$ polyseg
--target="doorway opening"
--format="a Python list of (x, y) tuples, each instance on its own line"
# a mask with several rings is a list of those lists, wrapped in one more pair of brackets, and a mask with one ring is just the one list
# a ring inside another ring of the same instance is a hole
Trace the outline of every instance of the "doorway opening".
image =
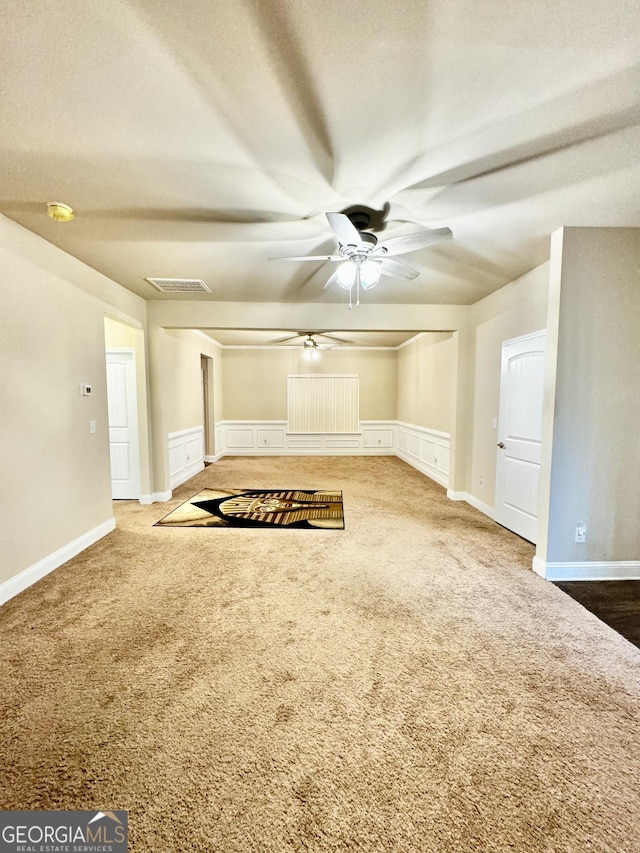
[(215, 454), (215, 422), (213, 414), (213, 358), (201, 354), (201, 388), (203, 412), (204, 438), (204, 459), (205, 463), (210, 463), (214, 460)]

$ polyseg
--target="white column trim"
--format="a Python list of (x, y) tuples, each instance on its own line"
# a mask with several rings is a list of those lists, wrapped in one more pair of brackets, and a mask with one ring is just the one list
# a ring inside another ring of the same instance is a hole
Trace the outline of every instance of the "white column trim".
[(156, 502), (165, 502), (170, 500), (172, 496), (172, 490), (166, 490), (168, 491), (141, 495), (139, 500), (140, 504), (145, 505), (149, 505)]

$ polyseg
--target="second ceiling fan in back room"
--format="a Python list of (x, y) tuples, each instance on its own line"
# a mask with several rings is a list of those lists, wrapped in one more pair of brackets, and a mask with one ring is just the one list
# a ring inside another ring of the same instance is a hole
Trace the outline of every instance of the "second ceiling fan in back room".
[(420, 272), (402, 261), (394, 260), (393, 256), (409, 253), (449, 239), (453, 236), (450, 228), (426, 229), (380, 242), (374, 234), (364, 229), (370, 226), (370, 216), (352, 207), (348, 213), (328, 212), (326, 216), (338, 242), (337, 254), (285, 257), (269, 259), (298, 262), (311, 261), (328, 261), (340, 264), (324, 285), (325, 289), (335, 284), (349, 292), (349, 309), (354, 305), (352, 294), (355, 290), (355, 306), (360, 304), (360, 290), (369, 290), (377, 285), (382, 275), (409, 280), (416, 278)]
[[(306, 331), (280, 338), (274, 341), (275, 344), (288, 344), (295, 341), (302, 347), (304, 357), (309, 360), (318, 358), (320, 350), (330, 349), (350, 343), (350, 341), (322, 332), (316, 332)], [(321, 341), (327, 341), (330, 343), (324, 343)]]

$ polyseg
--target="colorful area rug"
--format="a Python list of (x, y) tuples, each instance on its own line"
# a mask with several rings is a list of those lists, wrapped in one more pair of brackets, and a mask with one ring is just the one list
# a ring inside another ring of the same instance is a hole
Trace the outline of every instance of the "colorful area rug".
[(204, 489), (158, 521), (154, 526), (181, 527), (226, 527), (332, 529), (344, 529), (342, 491), (324, 490)]

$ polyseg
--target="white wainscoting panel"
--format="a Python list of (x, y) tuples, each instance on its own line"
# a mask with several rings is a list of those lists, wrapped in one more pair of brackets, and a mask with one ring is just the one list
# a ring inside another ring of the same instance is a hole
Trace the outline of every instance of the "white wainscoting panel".
[(287, 432), (287, 421), (223, 421), (216, 426), (220, 437), (216, 439), (217, 456), (228, 455), (395, 455), (395, 422), (385, 421), (365, 421), (360, 423), (358, 432), (319, 433)]
[(225, 441), (225, 431), (222, 425), (218, 421), (215, 426), (215, 456), (216, 460), (224, 455)]
[(225, 444), (228, 449), (253, 449), (255, 444), (255, 439), (254, 430), (250, 427), (239, 427), (227, 429), (226, 434)]
[(168, 437), (170, 488), (173, 489), (204, 469), (204, 426), (195, 427), (170, 433)]
[(338, 438), (327, 438), (325, 441), (325, 447), (328, 449), (355, 449), (360, 450), (362, 446), (362, 442), (361, 435), (353, 438), (348, 438), (344, 437)]
[(449, 482), (450, 445), (450, 434), (400, 422), (397, 423), (396, 454), (405, 461), (446, 488)]
[(322, 450), (323, 446), (323, 439), (319, 437), (317, 438), (308, 438), (288, 437), (287, 442), (287, 449), (300, 449), (305, 448)]
[(257, 432), (257, 443), (259, 447), (264, 447), (272, 449), (284, 449), (286, 445), (285, 438), (285, 430), (281, 427), (266, 427), (262, 428), (258, 427)]
[(232, 455), (392, 455), (398, 456), (446, 488), (449, 482), (450, 434), (394, 421), (360, 421), (359, 431), (351, 433), (296, 433), (287, 431), (287, 421), (223, 421), (216, 426), (220, 431), (220, 445), (216, 444), (217, 456)]
[(386, 449), (392, 451), (394, 450), (394, 438), (395, 430), (393, 425), (380, 428), (375, 426), (369, 427), (361, 425), (363, 442), (363, 448), (369, 448)]

